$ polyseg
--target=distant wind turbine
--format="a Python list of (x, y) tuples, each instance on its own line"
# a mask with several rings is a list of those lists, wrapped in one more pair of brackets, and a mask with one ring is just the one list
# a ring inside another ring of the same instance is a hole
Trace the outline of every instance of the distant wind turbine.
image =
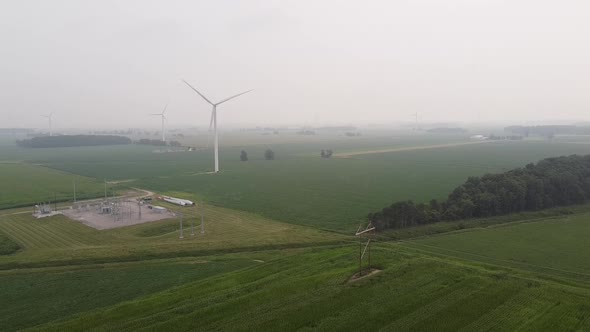
[(415, 126), (414, 130), (418, 130), (419, 129), (418, 120), (418, 112), (413, 113), (415, 114), (410, 114), (415, 117)]
[(49, 136), (52, 136), (52, 117), (53, 113), (51, 113), (47, 115), (40, 115), (43, 117), (48, 118), (49, 128)]
[(212, 126), (214, 130), (214, 149), (215, 169), (215, 173), (219, 172), (218, 142), (217, 120), (216, 111), (216, 107), (221, 104), (232, 99), (249, 92), (253, 90), (249, 90), (232, 96), (224, 99), (216, 103), (212, 102), (186, 81), (184, 79), (183, 82), (204, 99), (208, 104), (212, 105), (212, 109), (210, 125), (210, 130)]
[(157, 115), (161, 116), (161, 124), (162, 130), (161, 128), (162, 136), (162, 141), (164, 142), (166, 141), (165, 136), (165, 128), (164, 123), (166, 119), (165, 114), (168, 104), (168, 102), (161, 113), (154, 113), (149, 115)]

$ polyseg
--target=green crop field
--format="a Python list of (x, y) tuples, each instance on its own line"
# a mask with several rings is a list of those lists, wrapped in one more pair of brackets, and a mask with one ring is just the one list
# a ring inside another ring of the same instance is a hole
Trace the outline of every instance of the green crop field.
[(554, 283), (507, 276), (502, 272), (492, 272), (448, 261), (402, 251), (394, 252), (383, 249), (375, 250), (376, 264), (382, 268), (382, 272), (366, 280), (349, 283), (348, 279), (353, 272), (352, 255), (354, 247), (338, 249), (327, 249), (290, 255), (237, 271), (192, 282), (177, 288), (140, 298), (107, 308), (97, 309), (67, 320), (39, 326), (38, 330), (58, 331), (71, 330), (133, 330), (138, 329), (183, 331), (190, 330), (288, 331), (304, 329), (309, 330), (422, 330), (455, 331), (461, 329), (469, 331), (520, 329), (530, 331), (570, 329), (586, 329), (590, 327), (590, 314), (587, 310), (590, 293), (587, 289), (574, 289)]
[(103, 193), (103, 187), (101, 183), (93, 179), (39, 166), (21, 163), (0, 163), (0, 177), (1, 182), (0, 199), (0, 209), (21, 206), (28, 204), (32, 205), (36, 202), (45, 202), (57, 200), (73, 200), (74, 180), (76, 184), (77, 198), (81, 199), (99, 196)]
[[(6, 214), (0, 217), (0, 230), (23, 247), (18, 253), (0, 257), (0, 289), (5, 295), (0, 302), (2, 325), (8, 330), (34, 327), (39, 330), (122, 330), (145, 329), (170, 330), (292, 330), (301, 329), (324, 330), (359, 329), (469, 331), (494, 330), (582, 330), (590, 328), (590, 286), (584, 254), (589, 248), (584, 244), (589, 232), (587, 212), (522, 222), (518, 221), (407, 241), (377, 243), (372, 252), (373, 263), (381, 272), (365, 280), (349, 282), (356, 269), (357, 244), (339, 236), (303, 227), (279, 223), (243, 212), (208, 206), (209, 223), (222, 225), (199, 239), (179, 240), (175, 221), (165, 221), (99, 232), (63, 217), (34, 220), (23, 214)], [(253, 225), (255, 232), (247, 233), (240, 222)], [(283, 245), (300, 241), (301, 246), (288, 248)], [(121, 251), (138, 255), (121, 259)], [(30, 315), (20, 315), (27, 308), (36, 310)], [(331, 235), (336, 246), (326, 246)], [(223, 248), (234, 248), (237, 253), (227, 253)], [(247, 244), (263, 244), (258, 249)]]
[(258, 263), (249, 258), (231, 257), (208, 257), (204, 259), (157, 261), (138, 264), (112, 264), (82, 269), (48, 269), (22, 270), (0, 272), (0, 324), (4, 331), (29, 327), (62, 317), (67, 317), (74, 314), (127, 301), (200, 279), (238, 269)]
[(179, 191), (196, 194), (215, 204), (253, 212), (278, 220), (344, 232), (353, 231), (369, 212), (373, 212), (397, 200), (412, 199), (418, 201), (444, 198), (456, 186), (472, 175), (481, 175), (487, 172), (499, 172), (553, 155), (590, 154), (590, 145), (555, 144), (532, 142), (503, 142), (485, 144), (357, 156), (353, 158), (336, 158), (328, 160), (306, 157), (268, 161), (259, 160), (246, 163), (228, 163), (222, 173), (214, 176), (206, 174), (177, 174), (161, 177), (139, 179), (136, 185), (158, 191)]
[[(550, 156), (590, 153), (586, 140), (560, 136), (551, 141), (498, 142), (321, 159), (318, 151), (332, 148), (336, 153), (357, 152), (470, 142), (463, 137), (415, 135), (395, 136), (383, 133), (350, 138), (334, 135), (308, 137), (282, 134), (277, 137), (240, 133), (222, 137), (221, 174), (203, 174), (212, 169), (211, 151), (154, 153), (157, 148), (137, 145), (87, 148), (22, 149), (0, 141), (0, 178), (3, 182), (0, 211), (0, 301), (0, 329), (8, 331), (25, 329), (42, 330), (340, 330), (355, 329), (468, 331), (499, 330), (590, 330), (590, 265), (583, 260), (589, 249), (585, 240), (590, 234), (588, 206), (558, 210), (471, 221), (468, 228), (452, 222), (394, 231), (384, 234), (372, 249), (373, 264), (382, 271), (363, 280), (348, 282), (357, 269), (358, 243), (351, 234), (366, 215), (396, 200), (443, 198), (468, 176), (502, 171)], [(62, 216), (39, 219), (30, 216), (30, 208), (5, 209), (9, 206), (25, 206), (37, 200), (46, 201), (56, 192), (66, 198), (71, 193), (74, 175), (86, 197), (102, 195), (102, 179), (120, 183), (109, 187), (118, 191), (139, 188), (205, 202), (205, 234), (199, 233), (198, 209), (158, 203), (184, 215), (184, 239), (179, 239), (179, 218), (99, 231)], [(192, 145), (206, 147), (206, 136), (185, 138)], [(269, 147), (275, 151), (277, 160), (265, 161), (262, 152)], [(240, 150), (248, 150), (249, 162), (239, 162)], [(196, 236), (190, 236), (190, 224), (195, 220)]]
[(586, 257), (590, 252), (590, 247), (586, 240), (590, 235), (590, 212), (549, 218), (540, 221), (516, 223), (472, 229), (449, 234), (427, 237), (417, 240), (404, 242), (404, 245), (420, 250), (492, 264), (512, 266), (541, 273), (583, 280), (590, 282), (590, 263)]
[[(329, 146), (338, 151), (363, 151), (396, 147), (417, 147), (443, 143), (469, 142), (451, 138), (435, 140), (431, 137), (364, 137), (355, 141), (315, 138), (301, 143), (278, 143), (271, 146), (277, 154), (277, 160), (269, 161), (263, 159), (263, 152), (267, 145), (226, 146), (221, 151), (222, 173), (214, 175), (204, 173), (211, 170), (211, 151), (163, 153), (153, 153), (153, 148), (142, 146), (124, 146), (58, 149), (59, 158), (46, 151), (40, 151), (36, 157), (31, 151), (24, 151), (19, 155), (23, 160), (34, 162), (56, 169), (97, 179), (126, 180), (122, 185), (144, 188), (162, 193), (181, 192), (193, 198), (202, 199), (219, 206), (252, 212), (275, 220), (344, 232), (353, 231), (369, 212), (375, 211), (396, 200), (411, 199), (418, 201), (443, 198), (456, 186), (472, 175), (481, 175), (487, 172), (499, 172), (552, 156), (590, 153), (590, 145), (569, 143), (557, 140), (553, 142), (542, 141), (500, 142), (387, 153), (358, 155), (351, 158), (334, 158), (327, 160), (319, 158), (319, 150)], [(249, 152), (250, 161), (240, 163), (238, 156), (242, 148)]]

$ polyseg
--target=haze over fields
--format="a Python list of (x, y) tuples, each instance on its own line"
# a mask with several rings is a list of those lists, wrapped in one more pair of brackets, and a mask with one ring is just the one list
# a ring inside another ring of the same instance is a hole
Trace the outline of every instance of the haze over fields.
[(590, 74), (590, 44), (586, 43), (590, 27), (590, 4), (586, 1), (439, 1), (435, 0), (346, 2), (338, 1), (224, 1), (211, 2), (177, 1), (158, 2), (126, 1), (81, 2), (77, 1), (13, 1), (5, 4), (0, 14), (2, 49), (0, 68), (0, 110), (4, 127), (45, 127), (46, 121), (38, 115), (55, 112), (55, 128), (126, 126), (138, 127), (147, 122), (146, 113), (158, 112), (170, 100), (169, 125), (207, 126), (209, 118), (209, 106), (179, 81), (184, 77), (215, 101), (252, 87), (255, 92), (225, 105), (220, 113), (220, 125), (243, 124), (265, 125), (280, 123), (388, 123), (413, 120), (411, 114), (418, 112), (423, 121), (501, 121), (527, 124), (559, 119), (566, 121), (588, 120), (587, 78)]

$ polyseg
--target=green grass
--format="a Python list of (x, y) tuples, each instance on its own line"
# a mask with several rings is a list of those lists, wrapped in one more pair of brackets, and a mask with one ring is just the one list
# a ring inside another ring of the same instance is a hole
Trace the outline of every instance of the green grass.
[(99, 196), (103, 193), (104, 188), (100, 182), (86, 177), (78, 176), (61, 171), (49, 169), (45, 167), (20, 163), (0, 163), (0, 179), (1, 183), (0, 196), (0, 209), (28, 205), (32, 205), (37, 202), (45, 202), (57, 200), (61, 201), (66, 200), (73, 200), (74, 182), (76, 182), (77, 198), (81, 199)]
[(206, 257), (198, 260), (194, 259), (159, 261), (137, 264), (112, 264), (100, 266), (91, 266), (84, 269), (42, 269), (4, 272), (0, 274), (0, 325), (3, 331), (15, 330), (33, 326), (57, 319), (64, 319), (75, 314), (131, 300), (190, 282), (249, 266), (257, 263), (248, 258), (240, 257), (217, 258)]
[(346, 283), (354, 270), (354, 246), (350, 248), (309, 251), (273, 260), (256, 266), (190, 283), (178, 288), (158, 293), (110, 307), (85, 313), (64, 322), (56, 322), (41, 326), (39, 330), (57, 331), (70, 330), (172, 330), (177, 331), (200, 330), (276, 331), (311, 330), (374, 330), (381, 329), (395, 331), (416, 330), (455, 331), (461, 329), (468, 331), (498, 330), (552, 331), (590, 329), (589, 291), (568, 289), (557, 284), (513, 277), (406, 252), (395, 253), (387, 250), (374, 250), (378, 265), (384, 269), (381, 273), (368, 279), (354, 283)]
[[(0, 146), (3, 160), (19, 160), (97, 179), (120, 180), (134, 180), (120, 185), (145, 188), (160, 192), (183, 192), (216, 205), (256, 213), (272, 219), (347, 233), (353, 231), (368, 213), (378, 210), (394, 201), (408, 199), (419, 201), (445, 198), (454, 187), (465, 181), (468, 176), (481, 175), (487, 172), (499, 172), (552, 156), (590, 153), (590, 144), (570, 144), (559, 139), (553, 142), (541, 141), (503, 142), (432, 149), (357, 156), (347, 159), (339, 158), (324, 161), (318, 156), (321, 149), (330, 148), (337, 152), (372, 150), (385, 148), (419, 146), (467, 141), (465, 137), (417, 135), (413, 136), (396, 136), (384, 133), (372, 134), (352, 139), (327, 135), (312, 137), (281, 137), (244, 135), (233, 133), (226, 136), (221, 151), (221, 175), (202, 174), (212, 169), (211, 150), (188, 153), (152, 153), (153, 147), (131, 145), (119, 146), (39, 150)], [(263, 159), (263, 151), (269, 146), (276, 152), (277, 160), (267, 161)], [(248, 150), (250, 162), (239, 162), (240, 149)], [(71, 181), (61, 181), (68, 190)], [(41, 185), (42, 189), (49, 190), (47, 185)], [(22, 200), (22, 195), (13, 197)]]
[(353, 232), (369, 213), (379, 210), (395, 201), (410, 199), (421, 202), (445, 198), (453, 188), (464, 182), (468, 176), (481, 175), (488, 172), (500, 172), (551, 156), (575, 153), (590, 153), (590, 145), (551, 144), (544, 142), (503, 142), (487, 144), (358, 156), (356, 158), (323, 160), (315, 157), (296, 157), (270, 161), (256, 160), (245, 163), (234, 162), (224, 164), (223, 173), (215, 175), (203, 174), (198, 175), (177, 173), (161, 177), (139, 179), (134, 185), (162, 192), (177, 191), (191, 193), (214, 204), (252, 212), (277, 220), (347, 233)]
[(590, 235), (590, 212), (548, 218), (547, 219), (493, 226), (485, 228), (476, 228), (458, 232), (422, 238), (404, 243), (403, 245), (423, 251), (450, 256), (497, 265), (518, 267), (516, 268), (533, 271), (546, 275), (565, 277), (590, 282), (590, 261), (586, 258), (590, 253), (590, 246), (587, 240)]
[[(63, 216), (35, 219), (27, 212), (0, 216), (0, 231), (24, 249), (16, 254), (0, 257), (0, 269), (24, 267), (54, 266), (97, 263), (119, 261), (137, 261), (145, 259), (207, 255), (216, 252), (227, 252), (261, 250), (280, 248), (333, 244), (343, 242), (348, 238), (341, 235), (270, 220), (253, 214), (210, 206), (204, 209), (205, 235), (200, 233), (200, 221), (194, 208), (182, 208), (166, 205), (172, 209), (182, 210), (184, 214), (184, 240), (179, 240), (179, 219), (173, 219), (108, 230), (99, 231)], [(190, 221), (195, 221), (195, 236), (190, 235)]]
[(446, 221), (423, 225), (404, 228), (383, 230), (379, 234), (379, 240), (400, 240), (409, 239), (457, 231), (461, 231), (474, 228), (482, 228), (510, 223), (527, 221), (530, 222), (542, 220), (552, 217), (556, 217), (590, 212), (590, 204), (576, 205), (565, 207), (559, 207), (538, 211), (533, 211), (523, 212), (500, 216), (464, 220), (450, 221)]
[[(590, 153), (590, 145), (561, 142), (515, 142), (358, 156), (348, 159), (320, 160), (318, 153), (324, 147), (339, 152), (446, 143), (458, 138), (383, 136), (348, 140), (331, 137), (292, 137), (270, 145), (277, 153), (277, 161), (262, 160), (265, 144), (244, 141), (222, 146), (222, 174), (213, 175), (197, 174), (211, 169), (210, 150), (193, 153), (154, 154), (151, 147), (130, 146), (36, 150), (0, 146), (0, 167), (20, 161), (28, 167), (1, 174), (9, 193), (16, 184), (38, 177), (39, 195), (47, 195), (51, 186), (63, 184), (46, 175), (71, 176), (69, 172), (97, 179), (99, 193), (102, 179), (134, 179), (124, 184), (207, 202), (205, 214), (206, 233), (190, 236), (190, 221), (197, 220), (197, 210), (162, 204), (185, 213), (185, 239), (178, 240), (178, 220), (174, 219), (103, 231), (98, 231), (60, 216), (36, 220), (28, 210), (4, 210), (0, 215), (0, 244), (16, 245), (21, 249), (0, 257), (0, 325), (4, 331), (36, 327), (42, 330), (288, 330), (428, 330), (447, 331), (518, 330), (533, 331), (590, 330), (590, 264), (584, 260), (590, 249), (586, 244), (590, 231), (588, 206), (567, 208), (577, 214), (565, 215), (552, 211), (470, 221), (467, 226), (455, 222), (389, 232), (385, 238), (416, 239), (402, 242), (377, 242), (372, 253), (373, 262), (384, 271), (372, 277), (352, 284), (347, 281), (355, 271), (358, 246), (350, 234), (366, 214), (399, 199), (425, 200), (443, 197), (468, 176), (509, 169), (550, 156)], [(241, 149), (247, 149), (251, 160), (244, 164), (237, 160)], [(19, 203), (31, 197), (20, 192), (14, 199)], [(65, 181), (62, 189), (67, 193), (71, 182)], [(422, 237), (429, 234), (452, 231), (442, 235)]]
[(7, 236), (3, 233), (0, 232), (0, 255), (5, 255), (14, 253), (21, 249), (20, 245)]

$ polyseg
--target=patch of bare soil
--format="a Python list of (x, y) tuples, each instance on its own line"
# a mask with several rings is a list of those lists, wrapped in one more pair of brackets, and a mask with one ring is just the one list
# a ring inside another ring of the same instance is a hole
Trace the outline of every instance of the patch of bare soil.
[(369, 270), (363, 270), (361, 275), (357, 272), (349, 279), (349, 283), (358, 281), (375, 275), (381, 272), (382, 270), (374, 268), (373, 268)]

